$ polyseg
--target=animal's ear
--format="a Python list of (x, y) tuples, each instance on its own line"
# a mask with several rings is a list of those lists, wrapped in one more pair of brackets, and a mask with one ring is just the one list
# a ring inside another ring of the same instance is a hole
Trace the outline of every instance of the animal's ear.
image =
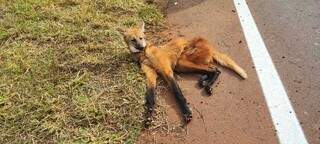
[(126, 35), (126, 29), (124, 28), (120, 28), (122, 27), (116, 29), (123, 35)]
[(142, 32), (145, 32), (145, 24), (143, 20), (142, 19), (139, 25), (139, 29), (140, 28)]

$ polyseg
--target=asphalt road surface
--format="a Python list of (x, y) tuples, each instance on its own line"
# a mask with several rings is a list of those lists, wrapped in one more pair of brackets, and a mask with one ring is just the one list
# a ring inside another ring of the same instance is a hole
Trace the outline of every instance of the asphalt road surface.
[[(196, 36), (201, 36), (207, 39), (221, 51), (227, 53), (231, 57), (248, 72), (249, 79), (245, 80), (241, 80), (238, 76), (229, 70), (221, 68), (223, 70), (218, 82), (215, 87), (213, 96), (209, 97), (204, 96), (199, 90), (196, 85), (197, 78), (193, 76), (183, 76), (179, 81), (182, 90), (188, 100), (193, 111), (194, 117), (193, 121), (187, 126), (187, 133), (182, 139), (171, 136), (159, 136), (154, 138), (156, 143), (182, 143), (203, 144), (207, 143), (226, 144), (236, 143), (243, 144), (270, 144), (279, 143), (279, 133), (276, 129), (267, 104), (265, 98), (267, 92), (263, 92), (251, 54), (239, 20), (237, 11), (233, 0), (176, 0), (170, 2), (167, 9), (169, 25), (172, 25), (172, 31), (178, 36), (183, 36), (189, 38)], [(320, 138), (320, 19), (320, 1), (316, 0), (271, 0), (265, 1), (247, 0), (248, 6), (255, 21), (272, 60), (279, 75), (294, 110), (297, 115), (297, 119), (304, 133), (307, 140), (310, 144), (320, 144)], [(169, 117), (178, 118), (177, 113), (174, 111), (169, 113)], [(172, 106), (172, 110), (176, 108), (174, 103), (168, 103)]]

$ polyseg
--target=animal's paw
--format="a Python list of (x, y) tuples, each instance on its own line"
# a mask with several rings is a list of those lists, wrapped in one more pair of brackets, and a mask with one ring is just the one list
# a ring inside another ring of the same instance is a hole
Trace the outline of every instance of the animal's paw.
[(152, 122), (152, 121), (151, 117), (147, 118), (146, 118), (144, 122), (144, 128), (149, 128)]
[(207, 84), (208, 83), (204, 80), (201, 80), (201, 78), (198, 82), (198, 86), (201, 88), (205, 87)]
[(146, 110), (145, 117), (144, 122), (145, 123), (143, 123), (145, 128), (147, 128), (151, 125), (152, 121), (152, 117), (153, 109), (151, 108), (147, 109)]
[(183, 114), (184, 118), (184, 120), (187, 124), (188, 123), (192, 120), (192, 113), (191, 112), (187, 112)]
[(206, 85), (205, 90), (209, 97), (210, 96), (213, 94), (213, 88), (211, 86), (207, 86)]
[(205, 86), (209, 84), (207, 82), (208, 76), (206, 75), (202, 75), (199, 80), (198, 82), (198, 86), (201, 88), (205, 87)]

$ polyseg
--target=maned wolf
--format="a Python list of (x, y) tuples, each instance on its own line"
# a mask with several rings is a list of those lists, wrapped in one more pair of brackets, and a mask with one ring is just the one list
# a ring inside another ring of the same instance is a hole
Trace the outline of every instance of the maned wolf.
[(192, 118), (192, 114), (182, 93), (174, 77), (174, 71), (182, 73), (198, 73), (202, 74), (199, 80), (199, 86), (204, 89), (210, 96), (212, 93), (212, 86), (221, 72), (214, 66), (214, 60), (221, 65), (231, 69), (238, 73), (243, 79), (247, 78), (246, 72), (231, 59), (226, 55), (217, 51), (203, 38), (194, 38), (190, 40), (186, 40), (182, 38), (176, 38), (164, 45), (157, 47), (147, 43), (144, 32), (145, 30), (143, 21), (139, 26), (121, 30), (122, 33), (130, 51), (134, 55), (134, 59), (140, 64), (142, 69), (146, 76), (147, 80), (146, 103), (145, 124), (146, 128), (150, 124), (155, 102), (155, 95), (156, 81), (158, 74), (162, 75), (173, 93), (183, 115), (184, 120), (188, 123)]

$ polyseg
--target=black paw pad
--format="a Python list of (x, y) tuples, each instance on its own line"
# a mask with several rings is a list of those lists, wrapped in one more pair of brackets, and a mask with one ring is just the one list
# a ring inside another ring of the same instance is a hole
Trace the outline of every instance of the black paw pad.
[(202, 88), (206, 86), (207, 84), (208, 83), (204, 80), (199, 80), (198, 85), (201, 89)]
[(145, 128), (149, 128), (152, 122), (152, 119), (150, 118), (146, 118), (144, 122), (144, 126)]
[(189, 114), (185, 114), (184, 117), (185, 122), (188, 123), (192, 120), (192, 114), (191, 113)]
[(210, 96), (213, 94), (213, 88), (209, 86), (207, 86), (206, 85), (205, 90), (209, 97)]
[(207, 78), (208, 80), (208, 76), (206, 75), (202, 75), (199, 80), (198, 82), (198, 86), (201, 88), (206, 87), (204, 86), (208, 85)]

